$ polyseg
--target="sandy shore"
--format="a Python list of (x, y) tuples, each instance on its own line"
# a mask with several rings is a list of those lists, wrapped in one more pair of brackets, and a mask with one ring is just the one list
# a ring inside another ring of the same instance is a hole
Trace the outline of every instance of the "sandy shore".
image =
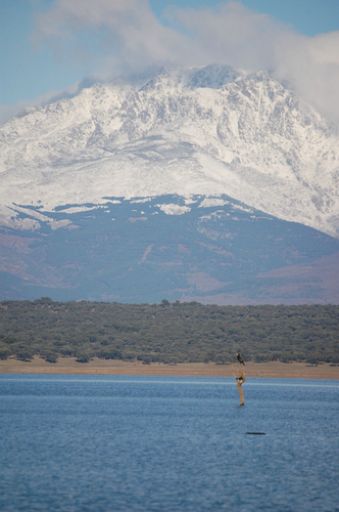
[[(49, 363), (39, 358), (35, 358), (30, 362), (24, 362), (11, 359), (0, 361), (0, 374), (29, 374), (90, 374), (117, 375), (192, 376), (208, 376), (223, 377), (234, 376), (237, 372), (237, 365), (217, 365), (213, 363), (183, 363), (172, 365), (157, 363), (146, 365), (138, 361), (132, 362), (109, 360), (95, 359), (88, 363), (78, 363), (72, 358), (60, 358), (57, 363)], [(245, 369), (248, 377), (295, 378), (322, 379), (332, 379), (339, 380), (339, 366), (331, 366), (327, 364), (321, 364), (313, 366), (302, 363), (290, 363), (270, 362), (268, 363), (247, 363)]]

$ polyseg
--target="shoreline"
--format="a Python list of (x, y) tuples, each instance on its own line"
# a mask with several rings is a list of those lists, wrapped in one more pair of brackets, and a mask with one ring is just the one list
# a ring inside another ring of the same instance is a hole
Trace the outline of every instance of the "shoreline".
[[(112, 360), (94, 359), (87, 363), (77, 363), (74, 358), (61, 358), (55, 363), (49, 363), (42, 359), (35, 357), (32, 361), (28, 362), (19, 361), (15, 359), (0, 360), (0, 374), (59, 374), (110, 375), (153, 376), (171, 376), (234, 377), (239, 369), (238, 364), (221, 365), (213, 363), (183, 363), (171, 364), (157, 363), (145, 364), (139, 361), (128, 362), (119, 360)], [(316, 379), (339, 380), (339, 366), (332, 366), (326, 363), (315, 365), (294, 362), (284, 363), (275, 361), (262, 363), (247, 362), (245, 369), (247, 377)]]

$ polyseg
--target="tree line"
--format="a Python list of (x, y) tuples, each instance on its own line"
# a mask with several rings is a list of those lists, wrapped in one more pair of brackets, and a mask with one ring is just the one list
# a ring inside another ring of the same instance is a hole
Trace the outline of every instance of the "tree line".
[(75, 357), (79, 363), (85, 363), (96, 357), (106, 359), (139, 360), (145, 363), (213, 362), (222, 364), (234, 362), (235, 352), (240, 351), (247, 360), (260, 362), (269, 361), (302, 361), (312, 364), (325, 362), (339, 365), (339, 306), (332, 305), (270, 306), (227, 306), (203, 305), (196, 302), (183, 303), (164, 300), (159, 304), (126, 304), (83, 301), (77, 302), (56, 302), (46, 297), (33, 301), (0, 301), (0, 358), (16, 357), (27, 362), (37, 355), (52, 363), (60, 357)]

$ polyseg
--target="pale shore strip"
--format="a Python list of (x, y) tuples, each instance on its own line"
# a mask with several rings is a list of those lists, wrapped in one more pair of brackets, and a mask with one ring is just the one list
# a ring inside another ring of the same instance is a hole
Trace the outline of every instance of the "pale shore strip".
[[(77, 363), (74, 358), (60, 358), (57, 363), (48, 363), (42, 359), (36, 357), (30, 362), (18, 361), (12, 358), (0, 361), (0, 374), (81, 374), (116, 375), (175, 376), (232, 377), (236, 375), (238, 368), (236, 364), (224, 365), (219, 365), (212, 363), (181, 363), (173, 365), (160, 363), (144, 364), (138, 361), (129, 362), (118, 360), (93, 359), (88, 363)], [(332, 366), (328, 364), (320, 364), (316, 366), (296, 362), (290, 363), (273, 362), (257, 363), (248, 362), (245, 366), (247, 377), (288, 378), (322, 379), (339, 380), (339, 366)]]

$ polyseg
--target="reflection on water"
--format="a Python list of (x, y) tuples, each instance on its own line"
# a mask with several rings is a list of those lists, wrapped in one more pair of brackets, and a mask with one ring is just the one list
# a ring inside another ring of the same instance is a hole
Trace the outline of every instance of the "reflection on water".
[[(0, 377), (0, 461), (0, 509), (7, 512), (32, 511), (130, 512), (191, 511), (245, 511), (318, 512), (339, 510), (337, 493), (339, 449), (338, 433), (339, 415), (339, 383), (323, 381), (252, 379), (245, 383), (246, 407), (240, 407), (236, 386), (230, 379), (189, 378), (28, 376), (4, 376)], [(267, 435), (248, 435), (247, 432), (262, 432)]]

